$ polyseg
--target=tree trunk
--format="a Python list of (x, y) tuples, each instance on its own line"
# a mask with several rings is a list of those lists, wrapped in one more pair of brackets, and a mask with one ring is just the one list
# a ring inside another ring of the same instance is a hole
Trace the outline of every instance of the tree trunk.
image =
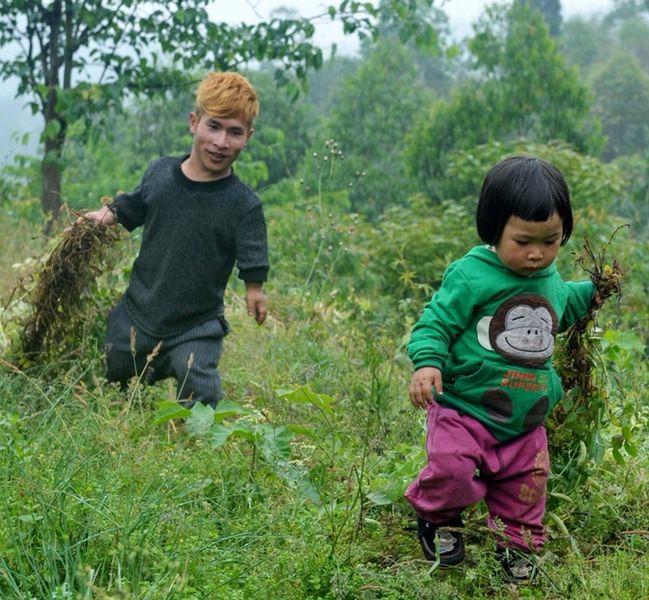
[(63, 146), (63, 141), (58, 134), (54, 139), (45, 139), (45, 154), (41, 165), (42, 181), (41, 206), (46, 218), (45, 227), (45, 232), (49, 234), (52, 230), (54, 224), (58, 219), (62, 202), (61, 199), (61, 157)]
[(66, 134), (66, 121), (58, 113), (59, 68), (61, 63), (60, 54), (60, 27), (62, 16), (62, 5), (61, 0), (55, 0), (45, 11), (45, 18), (49, 26), (50, 34), (47, 46), (43, 50), (43, 63), (45, 79), (47, 84), (47, 94), (44, 99), (43, 106), (43, 114), (45, 125), (43, 136), (44, 146), (44, 155), (41, 167), (42, 179), (41, 205), (46, 219), (45, 232), (49, 234), (58, 219), (62, 202), (61, 196), (62, 155)]

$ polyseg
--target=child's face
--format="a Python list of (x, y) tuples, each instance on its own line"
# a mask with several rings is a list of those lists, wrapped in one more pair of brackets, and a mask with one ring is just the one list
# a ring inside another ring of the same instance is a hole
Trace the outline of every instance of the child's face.
[(501, 262), (519, 275), (530, 276), (551, 264), (557, 256), (561, 243), (563, 232), (563, 220), (556, 212), (545, 221), (527, 221), (512, 215), (507, 222), (495, 250)]
[(231, 166), (245, 146), (253, 131), (242, 118), (222, 118), (204, 114), (199, 118), (193, 111), (190, 115), (190, 129), (194, 137), (192, 152), (190, 158), (196, 168), (201, 179), (214, 180), (229, 176)]

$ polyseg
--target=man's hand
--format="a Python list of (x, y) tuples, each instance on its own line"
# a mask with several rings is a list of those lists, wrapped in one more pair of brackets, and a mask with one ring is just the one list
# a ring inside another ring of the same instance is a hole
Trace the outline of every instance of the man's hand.
[(411, 401), (416, 408), (426, 408), (434, 402), (432, 391), (434, 387), (437, 396), (443, 393), (442, 375), (440, 370), (434, 367), (421, 367), (413, 375), (409, 389), (409, 393)]
[(113, 211), (107, 206), (103, 206), (102, 208), (95, 211), (91, 211), (79, 217), (76, 221), (76, 223), (80, 223), (84, 220), (93, 220), (101, 224), (111, 226), (117, 223), (116, 217)]
[(267, 316), (267, 307), (266, 298), (262, 290), (262, 283), (258, 282), (246, 282), (246, 307), (247, 313), (251, 316), (253, 316), (258, 324), (262, 324), (265, 320)]

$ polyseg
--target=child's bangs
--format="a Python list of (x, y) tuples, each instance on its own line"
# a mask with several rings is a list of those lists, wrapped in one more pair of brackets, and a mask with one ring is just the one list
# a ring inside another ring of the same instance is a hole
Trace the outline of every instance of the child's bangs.
[(554, 186), (549, 184), (548, 180), (538, 173), (529, 176), (524, 186), (520, 189), (519, 194), (514, 203), (512, 214), (524, 220), (537, 222), (546, 220), (550, 218), (556, 213), (563, 219), (566, 217), (566, 209), (565, 202), (561, 193)]

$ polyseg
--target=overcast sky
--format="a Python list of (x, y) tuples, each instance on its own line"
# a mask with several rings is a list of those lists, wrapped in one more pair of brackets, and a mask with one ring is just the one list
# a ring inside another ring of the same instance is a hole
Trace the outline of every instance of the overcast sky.
[[(236, 23), (244, 22), (253, 23), (268, 19), (273, 11), (281, 6), (296, 10), (302, 17), (312, 17), (326, 13), (326, 6), (340, 4), (339, 0), (215, 0), (212, 4), (212, 19)], [(12, 134), (30, 132), (32, 138), (30, 148), (35, 144), (42, 125), (40, 116), (33, 117), (26, 111), (21, 109), (26, 99), (14, 99), (15, 89), (15, 82), (0, 82), (0, 164), (10, 159), (10, 154), (20, 148), (11, 138)], [(493, 2), (482, 0), (436, 0), (436, 5), (444, 10), (449, 18), (449, 25), (454, 39), (461, 39), (471, 33), (471, 25), (482, 13), (485, 7)], [(339, 53), (354, 53), (358, 45), (356, 37), (343, 35), (339, 24), (333, 22), (325, 15), (317, 25), (316, 41), (326, 49), (333, 43), (337, 44)], [(564, 18), (579, 15), (587, 15), (605, 11), (612, 6), (612, 0), (562, 0), (562, 13)]]
[[(301, 16), (308, 17), (324, 14), (328, 5), (338, 5), (339, 1), (313, 0), (240, 0), (235, 3), (224, 0), (219, 0), (213, 4), (213, 17), (232, 23), (246, 22), (251, 23), (268, 19), (272, 11), (280, 7), (286, 7), (296, 10)], [(480, 16), (487, 5), (494, 4), (493, 0), (436, 0), (435, 5), (443, 9), (449, 18), (449, 26), (454, 38), (460, 39), (471, 33), (471, 24)], [(335, 42), (341, 52), (354, 52), (358, 41), (352, 36), (342, 36), (339, 24), (333, 23), (326, 16), (318, 27), (318, 40), (324, 47)], [(579, 15), (587, 15), (605, 11), (613, 5), (612, 0), (561, 0), (563, 18)], [(228, 5), (225, 9), (226, 1)]]

